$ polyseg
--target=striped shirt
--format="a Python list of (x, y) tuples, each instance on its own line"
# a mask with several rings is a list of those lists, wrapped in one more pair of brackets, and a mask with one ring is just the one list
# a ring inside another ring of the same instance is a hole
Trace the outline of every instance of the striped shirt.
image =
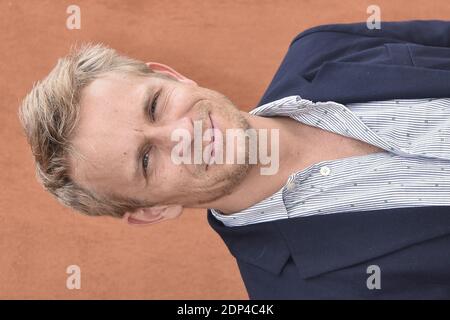
[(226, 215), (217, 210), (211, 209), (212, 214), (227, 226), (240, 226), (283, 219), (345, 212), (379, 210), (410, 207), (433, 206), (450, 206), (450, 98), (376, 101), (343, 105), (335, 102), (320, 102), (314, 103), (299, 96), (289, 96), (261, 106), (251, 111), (251, 114), (263, 116), (287, 116), (300, 122), (374, 145), (387, 151), (372, 154), (318, 162), (289, 176), (284, 186), (277, 192), (256, 204), (239, 212)]

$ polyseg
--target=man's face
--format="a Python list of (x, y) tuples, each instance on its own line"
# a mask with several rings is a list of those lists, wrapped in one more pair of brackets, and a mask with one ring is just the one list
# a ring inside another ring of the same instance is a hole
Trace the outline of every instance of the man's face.
[[(185, 129), (194, 137), (193, 121), (201, 120), (202, 132), (212, 127), (210, 117), (216, 129), (220, 130), (225, 138), (225, 129), (230, 128), (248, 129), (248, 123), (231, 101), (223, 95), (215, 91), (200, 87), (190, 82), (151, 77), (140, 77), (117, 73), (109, 73), (103, 77), (95, 80), (82, 91), (80, 103), (80, 119), (71, 142), (79, 155), (71, 159), (71, 175), (76, 183), (102, 194), (112, 194), (147, 201), (158, 205), (177, 204), (187, 207), (195, 207), (215, 200), (231, 192), (233, 188), (241, 182), (248, 170), (248, 164), (177, 164), (172, 160), (172, 149), (180, 142), (171, 140), (172, 132), (176, 129)], [(153, 119), (151, 115), (151, 106), (158, 95)], [(209, 141), (202, 141), (204, 147)], [(224, 140), (224, 155), (226, 149)]]

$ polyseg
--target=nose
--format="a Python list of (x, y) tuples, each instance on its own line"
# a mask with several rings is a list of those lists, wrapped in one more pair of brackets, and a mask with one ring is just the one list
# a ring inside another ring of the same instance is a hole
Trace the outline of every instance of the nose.
[[(149, 138), (153, 145), (160, 149), (170, 153), (175, 146), (180, 143), (180, 132), (183, 136), (183, 139), (189, 139), (189, 141), (185, 141), (183, 142), (192, 144), (193, 134), (193, 127), (191, 119), (188, 117), (184, 117), (176, 120), (172, 120), (162, 124), (153, 126), (148, 129), (147, 133)], [(178, 134), (173, 136), (178, 138), (172, 140), (172, 134), (176, 133)]]

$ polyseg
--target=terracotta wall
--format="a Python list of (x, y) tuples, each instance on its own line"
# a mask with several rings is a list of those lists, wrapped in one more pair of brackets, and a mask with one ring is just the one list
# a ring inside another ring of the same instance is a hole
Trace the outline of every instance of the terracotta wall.
[[(299, 0), (285, 1), (176, 0), (126, 1), (111, 0), (35, 1), (0, 0), (0, 7), (0, 207), (0, 298), (78, 299), (82, 298), (117, 299), (248, 299), (235, 261), (219, 237), (207, 224), (205, 210), (188, 210), (178, 219), (147, 228), (129, 227), (111, 218), (91, 218), (82, 216), (61, 205), (43, 191), (35, 180), (31, 155), (16, 115), (19, 102), (35, 80), (42, 78), (54, 66), (57, 58), (66, 54), (73, 43), (86, 41), (103, 42), (130, 56), (146, 61), (157, 61), (167, 64), (196, 81), (199, 85), (217, 90), (225, 94), (241, 108), (247, 110), (258, 101), (272, 78), (292, 39), (301, 31), (312, 26), (328, 23), (366, 21), (366, 8), (373, 3), (380, 6), (382, 20), (429, 19), (448, 19), (450, 15), (450, 0), (352, 1), (348, 0), (318, 1)], [(77, 264), (81, 269), (81, 290), (66, 289), (66, 267)], [(67, 6), (75, 4), (81, 8), (81, 30), (66, 29)]]

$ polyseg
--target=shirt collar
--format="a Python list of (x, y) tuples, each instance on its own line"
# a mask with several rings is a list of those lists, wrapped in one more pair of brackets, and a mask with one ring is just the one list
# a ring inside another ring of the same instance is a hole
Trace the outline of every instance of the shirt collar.
[(278, 219), (287, 218), (288, 214), (284, 203), (283, 196), (283, 191), (285, 187), (284, 185), (279, 191), (252, 206), (238, 212), (231, 214), (224, 214), (217, 210), (211, 209), (212, 214), (218, 219), (228, 226), (237, 226), (244, 225), (250, 221), (256, 222), (269, 212), (271, 216), (275, 217)]

